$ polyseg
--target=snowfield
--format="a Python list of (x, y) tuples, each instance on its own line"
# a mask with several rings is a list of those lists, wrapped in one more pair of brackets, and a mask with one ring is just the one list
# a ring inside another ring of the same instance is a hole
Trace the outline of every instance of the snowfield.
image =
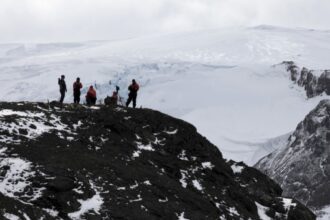
[(80, 77), (84, 86), (82, 100), (88, 85), (96, 85), (99, 101), (111, 94), (116, 84), (121, 87), (120, 96), (127, 97), (126, 89), (133, 77), (140, 83), (141, 89), (138, 98), (138, 106), (156, 109), (188, 121), (195, 125), (200, 132), (220, 148), (225, 158), (243, 161), (251, 165), (286, 142), (288, 136), (309, 111), (325, 96), (307, 100), (303, 90), (292, 83), (284, 67), (278, 64), (285, 60), (294, 60), (298, 65), (318, 70), (330, 68), (328, 55), (330, 54), (330, 32), (301, 29), (288, 29), (269, 26), (260, 26), (252, 28), (233, 28), (144, 37), (117, 41), (105, 41), (73, 43), (27, 44), (0, 44), (0, 91), (2, 101), (40, 101), (55, 100), (59, 98), (57, 80), (61, 74), (65, 74), (68, 87), (66, 102), (72, 102), (72, 84), (76, 77)]

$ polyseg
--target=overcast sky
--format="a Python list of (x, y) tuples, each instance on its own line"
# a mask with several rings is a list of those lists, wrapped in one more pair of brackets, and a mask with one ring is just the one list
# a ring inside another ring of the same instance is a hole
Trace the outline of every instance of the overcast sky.
[(0, 42), (30, 42), (103, 40), (169, 32), (186, 31), (198, 29), (217, 28), (235, 26), (253, 26), (263, 24), (291, 27), (302, 27), (318, 29), (330, 29), (330, 0), (0, 0)]

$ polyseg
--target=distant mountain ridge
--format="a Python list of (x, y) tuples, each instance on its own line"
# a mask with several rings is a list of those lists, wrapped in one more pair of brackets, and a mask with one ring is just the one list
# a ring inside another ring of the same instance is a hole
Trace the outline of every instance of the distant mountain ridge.
[(284, 195), (294, 197), (309, 207), (315, 210), (320, 210), (326, 207), (330, 206), (330, 122), (330, 100), (322, 100), (314, 110), (309, 113), (303, 121), (299, 124), (294, 132), (289, 138), (288, 143), (269, 155), (260, 160), (255, 167), (274, 179), (284, 190)]

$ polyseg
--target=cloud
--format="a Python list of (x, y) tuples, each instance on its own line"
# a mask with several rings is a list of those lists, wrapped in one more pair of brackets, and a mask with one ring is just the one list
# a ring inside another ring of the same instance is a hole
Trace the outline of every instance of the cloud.
[(31, 41), (70, 41), (112, 39), (128, 37), (147, 34), (190, 30), (234, 26), (250, 26), (262, 24), (268, 24), (292, 27), (306, 27), (320, 29), (330, 29), (330, 13), (330, 1), (326, 0), (210, 0), (83, 0), (1, 0), (0, 7), (0, 42)]

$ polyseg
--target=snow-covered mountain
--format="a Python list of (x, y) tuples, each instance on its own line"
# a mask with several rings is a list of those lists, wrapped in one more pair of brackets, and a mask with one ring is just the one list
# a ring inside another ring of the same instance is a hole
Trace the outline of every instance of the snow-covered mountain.
[(321, 219), (325, 220), (330, 218), (329, 205), (330, 207), (330, 133), (330, 100), (324, 100), (312, 111), (306, 117), (298, 126), (294, 133), (289, 137), (288, 142), (271, 154), (265, 157), (257, 163), (256, 167), (279, 183), (284, 190), (284, 195), (294, 197), (306, 205), (315, 210), (320, 210), (325, 209), (319, 214), (326, 214)]
[[(133, 77), (142, 85), (138, 100), (138, 105), (160, 110), (173, 116), (177, 116), (194, 124), (199, 131), (219, 147), (226, 158), (242, 160), (251, 165), (278, 147), (294, 129), (298, 122), (320, 101), (321, 97), (307, 100), (304, 90), (290, 82), (290, 75), (283, 66), (272, 66), (286, 60), (293, 60), (300, 66), (305, 66), (312, 69), (325, 69), (329, 68), (328, 57), (330, 50), (330, 32), (301, 29), (290, 29), (267, 26), (261, 26), (252, 28), (236, 28), (200, 31), (113, 41), (72, 43), (28, 44), (0, 44), (0, 88), (1, 100), (10, 101), (42, 101), (59, 99), (57, 79), (62, 73), (66, 75), (70, 87), (76, 77), (80, 76), (85, 87), (91, 84), (96, 84), (100, 100), (110, 93), (117, 84), (121, 87), (120, 95), (126, 97), (126, 88)], [(72, 93), (70, 89), (66, 101), (72, 102)]]

